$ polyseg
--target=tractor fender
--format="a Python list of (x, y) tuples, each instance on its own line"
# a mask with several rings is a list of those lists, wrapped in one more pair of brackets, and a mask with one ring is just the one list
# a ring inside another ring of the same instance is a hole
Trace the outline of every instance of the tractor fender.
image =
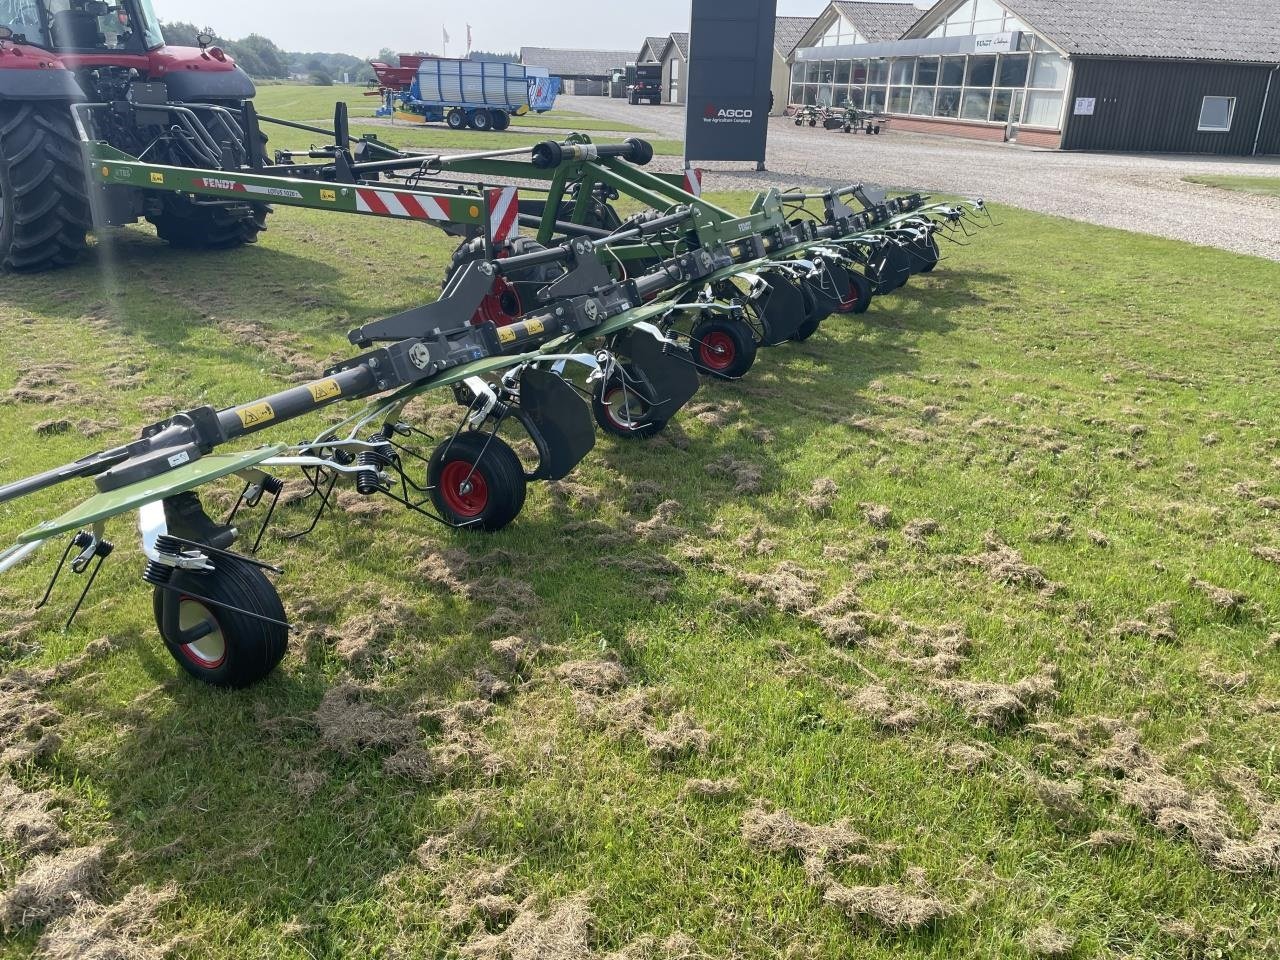
[(39, 48), (22, 45), (6, 45), (0, 52), (0, 101), (81, 101), (86, 98), (72, 71), (66, 69), (64, 65)]
[(256, 92), (255, 85), (246, 73), (237, 67), (231, 70), (212, 71), (208, 70), (176, 70), (166, 73), (163, 78), (171, 98), (176, 101), (193, 102), (240, 100), (252, 99)]

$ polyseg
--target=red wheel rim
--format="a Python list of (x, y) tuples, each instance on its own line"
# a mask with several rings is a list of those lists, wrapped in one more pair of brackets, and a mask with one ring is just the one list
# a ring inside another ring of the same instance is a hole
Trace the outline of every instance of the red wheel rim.
[[(183, 630), (189, 629), (196, 624), (188, 624), (183, 612), (198, 608), (200, 620), (208, 619), (213, 623), (215, 630), (209, 635), (191, 644), (180, 645), (179, 649), (188, 660), (198, 667), (208, 670), (217, 669), (225, 663), (227, 657), (225, 640), (221, 626), (212, 612), (201, 603), (189, 597), (179, 597), (179, 628)], [(208, 652), (202, 652), (201, 645), (209, 648)], [(209, 642), (216, 633), (216, 643)], [(213, 655), (220, 646), (221, 651), (217, 656)]]
[(439, 486), (443, 499), (450, 510), (456, 515), (466, 518), (474, 518), (483, 513), (489, 498), (487, 483), (482, 473), (470, 462), (458, 460), (448, 463), (443, 469)]
[(703, 366), (708, 369), (719, 371), (724, 371), (731, 367), (736, 359), (736, 345), (733, 339), (728, 333), (721, 331), (713, 331), (702, 338), (699, 351)]
[[(490, 292), (484, 298), (472, 319), (472, 325), (480, 326), (488, 322), (500, 327), (514, 323), (524, 312), (520, 298), (514, 286), (505, 277), (497, 276), (494, 281)], [(510, 255), (509, 250), (502, 250), (497, 253), (497, 259), (504, 259)]]
[(627, 391), (623, 386), (617, 386), (605, 392), (602, 401), (607, 417), (614, 425), (623, 430), (634, 430), (641, 425), (645, 411), (643, 402), (635, 395), (634, 391)]

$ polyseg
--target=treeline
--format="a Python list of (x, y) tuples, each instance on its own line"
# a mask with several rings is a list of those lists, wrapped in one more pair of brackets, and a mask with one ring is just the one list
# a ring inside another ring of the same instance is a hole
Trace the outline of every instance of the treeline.
[[(372, 69), (366, 61), (350, 54), (339, 53), (289, 52), (281, 49), (270, 39), (257, 34), (252, 34), (240, 40), (229, 40), (214, 33), (214, 44), (225, 50), (249, 76), (260, 79), (286, 79), (294, 75), (307, 75), (315, 84), (328, 85), (349, 75), (351, 82), (364, 83), (375, 79)], [(167, 43), (177, 46), (198, 46), (197, 37), (203, 30), (188, 22), (166, 22), (161, 25)]]

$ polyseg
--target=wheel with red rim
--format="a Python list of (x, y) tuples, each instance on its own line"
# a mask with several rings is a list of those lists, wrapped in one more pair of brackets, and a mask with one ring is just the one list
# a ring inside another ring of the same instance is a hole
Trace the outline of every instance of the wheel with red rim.
[[(168, 651), (187, 673), (210, 686), (238, 689), (248, 687), (266, 678), (282, 660), (287, 648), (286, 615), (277, 590), (259, 567), (234, 557), (218, 555), (212, 571), (174, 571), (166, 587), (156, 587), (153, 596), (153, 615)], [(168, 607), (177, 606), (177, 630), (171, 634), (166, 628)]]
[(753, 367), (757, 354), (757, 345), (752, 332), (744, 323), (720, 318), (701, 321), (690, 334), (690, 343), (698, 368), (702, 372), (718, 379), (733, 380), (742, 378)]
[(440, 444), (429, 461), (427, 475), (431, 498), (439, 514), (452, 525), (494, 533), (508, 525), (520, 514), (527, 492), (527, 478), (517, 455), (503, 440), (489, 433), (468, 430)]
[(866, 312), (870, 305), (874, 295), (873, 284), (866, 277), (852, 269), (848, 269), (847, 273), (850, 281), (850, 298), (841, 304), (837, 312), (847, 314), (862, 314)]
[(664, 430), (667, 422), (651, 419), (649, 398), (652, 388), (641, 372), (631, 364), (625, 364), (596, 386), (592, 395), (592, 411), (598, 426), (609, 435), (625, 439), (639, 439), (652, 436)]

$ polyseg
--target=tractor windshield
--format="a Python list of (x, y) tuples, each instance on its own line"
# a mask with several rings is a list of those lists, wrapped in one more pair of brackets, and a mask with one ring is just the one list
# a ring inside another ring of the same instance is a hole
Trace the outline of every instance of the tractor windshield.
[(139, 51), (163, 45), (164, 41), (149, 0), (22, 0), (0, 0), (0, 25), (9, 26), (15, 36), (22, 36), (29, 42), (57, 51)]

